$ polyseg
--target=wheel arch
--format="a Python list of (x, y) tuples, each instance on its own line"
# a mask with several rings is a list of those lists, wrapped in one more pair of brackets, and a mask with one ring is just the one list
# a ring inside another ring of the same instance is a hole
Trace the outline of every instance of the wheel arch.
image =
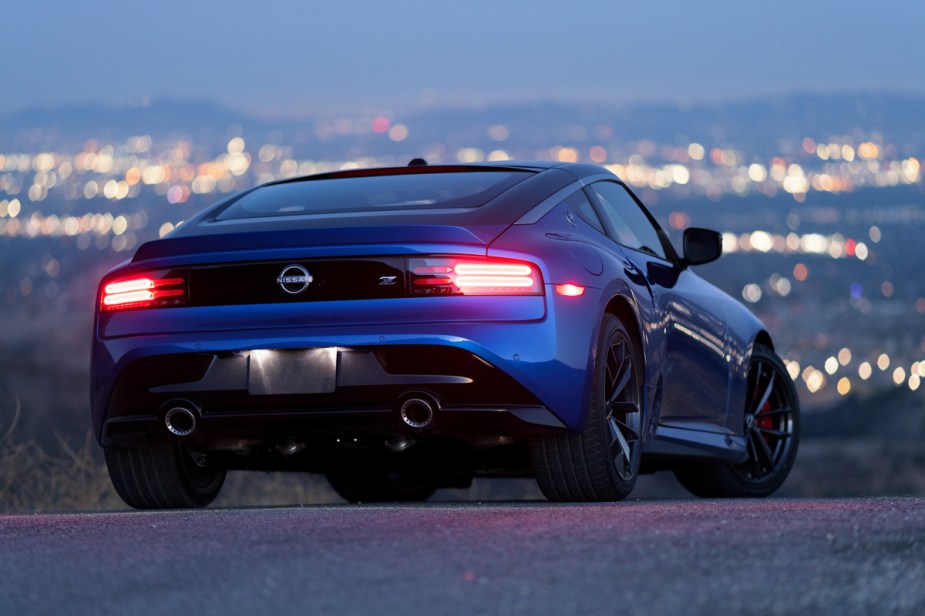
[(634, 340), (641, 352), (643, 364), (645, 366), (646, 361), (639, 319), (636, 314), (629, 300), (621, 295), (611, 298), (604, 311), (605, 314), (610, 314), (618, 318), (628, 329), (633, 336)]
[(765, 330), (759, 330), (756, 335), (752, 347), (759, 346), (763, 346), (767, 348), (773, 352), (775, 351), (773, 343), (770, 334)]
[(648, 438), (650, 430), (653, 429), (658, 413), (661, 380), (659, 375), (649, 375), (650, 363), (653, 369), (658, 371), (660, 362), (656, 359), (650, 362), (650, 352), (647, 348), (646, 343), (654, 344), (657, 348), (660, 343), (646, 338), (642, 323), (644, 317), (639, 315), (633, 304), (632, 299), (622, 295), (616, 295), (609, 300), (603, 313), (611, 314), (620, 320), (628, 329), (639, 352), (639, 357), (642, 365), (640, 372), (643, 382), (643, 394), (644, 420), (648, 425), (643, 428), (644, 438)]

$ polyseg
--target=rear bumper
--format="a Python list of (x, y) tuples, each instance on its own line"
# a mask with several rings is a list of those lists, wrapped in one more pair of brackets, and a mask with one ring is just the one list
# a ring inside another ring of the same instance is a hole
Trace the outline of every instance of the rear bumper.
[(454, 346), (424, 345), (382, 345), (374, 347), (325, 347), (306, 349), (260, 349), (229, 352), (148, 355), (128, 363), (114, 384), (101, 427), (101, 443), (105, 446), (134, 446), (153, 443), (168, 435), (164, 420), (167, 409), (179, 406), (195, 410), (197, 427), (191, 437), (210, 447), (233, 448), (241, 439), (304, 438), (321, 435), (345, 437), (416, 431), (400, 418), (399, 408), (404, 400), (417, 396), (433, 401), (435, 415), (424, 430), (430, 434), (453, 434), (475, 438), (486, 435), (519, 435), (566, 428), (564, 424), (516, 381), (471, 353)]
[[(584, 298), (531, 297), (527, 298), (479, 298), (460, 308), (460, 303), (420, 300), (358, 303), (335, 314), (349, 323), (331, 327), (320, 320), (337, 308), (316, 304), (296, 314), (293, 307), (250, 306), (245, 310), (221, 308), (164, 309), (109, 315), (99, 321), (93, 349), (91, 402), (95, 434), (103, 446), (130, 446), (168, 436), (163, 424), (164, 405), (173, 400), (188, 400), (203, 410), (199, 438), (225, 439), (392, 431), (403, 429), (395, 414), (396, 401), (408, 391), (426, 391), (441, 403), (436, 422), (429, 429), (439, 434), (514, 435), (580, 427), (588, 386), (588, 368), (596, 303)], [(259, 361), (264, 356), (291, 357), (311, 349), (335, 356), (336, 369), (329, 384), (321, 376), (298, 384), (277, 371), (275, 385), (258, 385)], [(428, 323), (420, 312), (425, 305), (430, 309)]]

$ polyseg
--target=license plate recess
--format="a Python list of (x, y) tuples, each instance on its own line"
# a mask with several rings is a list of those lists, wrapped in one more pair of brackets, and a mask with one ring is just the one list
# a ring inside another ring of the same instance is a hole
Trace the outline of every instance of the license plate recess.
[(252, 395), (277, 395), (333, 393), (335, 391), (337, 367), (337, 350), (333, 348), (320, 348), (318, 349), (284, 350), (261, 350), (251, 352), (248, 362), (248, 392)]

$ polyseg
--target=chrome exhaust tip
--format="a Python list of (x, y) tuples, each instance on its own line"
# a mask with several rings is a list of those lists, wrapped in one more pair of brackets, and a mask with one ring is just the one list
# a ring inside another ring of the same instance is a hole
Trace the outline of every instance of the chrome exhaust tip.
[(405, 399), (399, 407), (399, 414), (403, 422), (408, 426), (414, 429), (423, 429), (430, 425), (433, 421), (435, 416), (435, 412), (439, 407), (437, 402), (433, 397), (417, 394), (413, 394), (412, 396)]
[(199, 415), (199, 409), (194, 405), (176, 404), (169, 406), (164, 416), (164, 423), (168, 431), (175, 436), (182, 437), (188, 436), (194, 432), (197, 426), (197, 418)]

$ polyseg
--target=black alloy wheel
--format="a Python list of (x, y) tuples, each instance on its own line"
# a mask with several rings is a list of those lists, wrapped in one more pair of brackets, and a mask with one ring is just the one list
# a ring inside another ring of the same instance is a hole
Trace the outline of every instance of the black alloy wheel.
[(605, 408), (605, 417), (610, 440), (609, 448), (615, 471), (623, 482), (634, 482), (639, 469), (641, 446), (641, 398), (639, 391), (636, 361), (633, 356), (631, 343), (624, 332), (618, 332), (610, 341), (605, 362), (604, 400)]
[(765, 497), (771, 495), (782, 485), (789, 473), (795, 460), (799, 441), (800, 411), (795, 386), (781, 359), (771, 349), (757, 345), (751, 357), (747, 382), (747, 394), (744, 418), (744, 435), (746, 443), (747, 458), (739, 464), (692, 464), (677, 468), (674, 472), (683, 486), (696, 495), (706, 497)]
[(590, 405), (583, 430), (576, 434), (546, 435), (535, 440), (531, 450), (538, 483), (545, 496), (551, 501), (616, 501), (627, 497), (634, 487), (640, 466), (643, 429), (644, 425), (642, 363), (637, 345), (624, 324), (613, 315), (606, 315), (602, 323), (596, 353)]

